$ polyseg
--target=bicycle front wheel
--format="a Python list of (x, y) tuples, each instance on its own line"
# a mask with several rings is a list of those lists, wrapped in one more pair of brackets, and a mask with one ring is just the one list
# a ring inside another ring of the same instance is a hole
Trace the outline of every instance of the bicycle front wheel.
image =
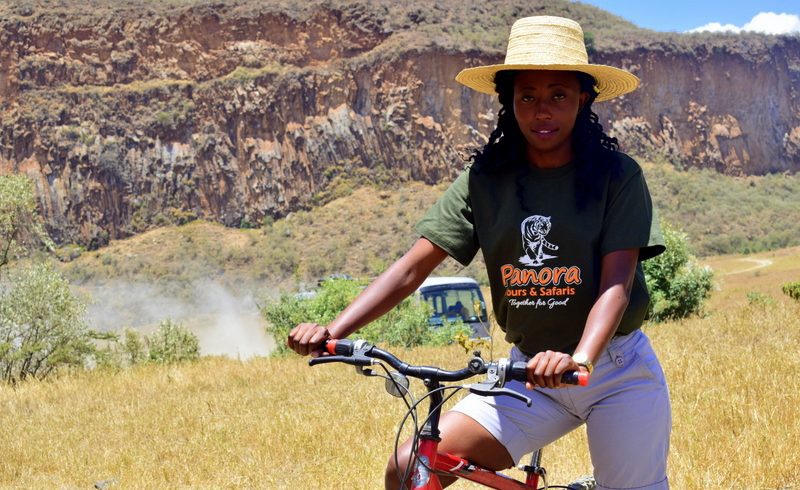
[(570, 490), (596, 490), (596, 482), (593, 476), (584, 476), (574, 481), (566, 487)]

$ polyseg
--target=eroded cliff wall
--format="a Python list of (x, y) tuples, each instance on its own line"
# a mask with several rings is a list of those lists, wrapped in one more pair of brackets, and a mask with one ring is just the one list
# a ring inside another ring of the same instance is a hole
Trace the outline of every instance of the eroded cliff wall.
[[(454, 176), (464, 165), (464, 156), (484, 141), (496, 122), (495, 100), (456, 85), (453, 78), (463, 66), (502, 61), (502, 51), (464, 46), (414, 29), (415, 19), (407, 13), (408, 29), (391, 25), (362, 5), (337, 8), (325, 3), (298, 13), (275, 7), (253, 10), (212, 4), (163, 12), (72, 18), (32, 7), (7, 8), (0, 30), (0, 172), (23, 172), (35, 179), (50, 230), (58, 241), (96, 245), (163, 223), (202, 217), (234, 226), (259, 223), (265, 216), (280, 216), (335, 194), (347, 184), (376, 178), (387, 184), (408, 178), (432, 183)], [(800, 111), (796, 88), (800, 79), (800, 41), (796, 38), (775, 38), (746, 48), (727, 49), (725, 41), (706, 47), (617, 45), (594, 53), (595, 61), (628, 68), (644, 80), (640, 91), (594, 108), (627, 151), (687, 166), (711, 167), (735, 175), (798, 170), (800, 166)]]

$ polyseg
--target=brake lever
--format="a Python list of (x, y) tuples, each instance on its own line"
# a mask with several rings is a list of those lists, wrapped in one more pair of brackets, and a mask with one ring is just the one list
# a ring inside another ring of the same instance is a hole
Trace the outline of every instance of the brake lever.
[[(359, 364), (354, 366), (355, 370), (357, 374), (369, 377), (372, 376), (378, 376), (371, 367), (367, 367), (361, 364)], [(370, 366), (377, 364), (379, 364), (379, 362), (373, 359), (370, 359)]]
[(518, 392), (505, 388), (497, 388), (494, 383), (488, 383), (484, 382), (470, 385), (468, 388), (470, 392), (483, 396), (508, 396), (524, 402), (529, 407), (531, 406), (532, 402), (530, 398)]

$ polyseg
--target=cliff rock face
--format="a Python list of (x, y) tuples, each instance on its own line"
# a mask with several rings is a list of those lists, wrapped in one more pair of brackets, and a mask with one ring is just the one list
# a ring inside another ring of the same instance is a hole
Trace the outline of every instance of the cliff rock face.
[[(280, 216), (320, 200), (335, 185), (376, 177), (385, 182), (413, 179), (433, 183), (456, 175), (470, 151), (484, 142), (496, 123), (496, 101), (455, 84), (454, 77), (463, 67), (502, 61), (502, 52), (461, 48), (408, 29), (390, 27), (359, 5), (340, 9), (323, 4), (300, 15), (275, 9), (247, 12), (213, 4), (163, 13), (145, 10), (139, 16), (111, 15), (84, 21), (48, 14), (33, 7), (18, 7), (0, 23), (0, 173), (23, 172), (35, 179), (50, 230), (57, 241), (96, 245), (163, 223), (202, 217), (234, 226), (259, 223), (265, 216)], [(644, 80), (640, 91), (595, 107), (604, 125), (629, 153), (663, 159), (682, 166), (710, 167), (729, 174), (759, 174), (800, 169), (800, 39), (783, 37), (765, 48), (754, 47), (748, 54), (717, 47), (689, 55), (684, 50), (625, 48), (596, 52), (594, 61), (628, 68)]]
[(626, 100), (610, 102), (611, 111), (607, 115), (615, 132), (624, 146), (639, 154), (655, 156), (660, 154), (685, 166), (712, 168), (729, 175), (760, 174), (787, 171), (796, 172), (800, 167), (795, 151), (800, 117), (800, 37), (787, 37), (764, 51), (753, 50), (745, 55), (720, 47), (708, 50), (697, 49), (694, 57), (679, 56), (670, 52), (634, 50), (605, 59), (610, 63), (628, 67), (643, 80), (641, 89), (627, 96)]

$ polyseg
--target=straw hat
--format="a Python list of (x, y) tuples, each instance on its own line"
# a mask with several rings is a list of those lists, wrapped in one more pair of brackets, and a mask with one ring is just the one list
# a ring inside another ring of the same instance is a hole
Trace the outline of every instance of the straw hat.
[(604, 101), (635, 90), (640, 80), (634, 75), (624, 70), (605, 65), (589, 64), (582, 29), (578, 23), (566, 18), (551, 16), (536, 16), (518, 19), (511, 28), (506, 56), (504, 64), (463, 69), (456, 77), (457, 82), (480, 92), (495, 95), (494, 77), (497, 72), (505, 70), (563, 70), (584, 72), (594, 77), (598, 94), (596, 101)]

